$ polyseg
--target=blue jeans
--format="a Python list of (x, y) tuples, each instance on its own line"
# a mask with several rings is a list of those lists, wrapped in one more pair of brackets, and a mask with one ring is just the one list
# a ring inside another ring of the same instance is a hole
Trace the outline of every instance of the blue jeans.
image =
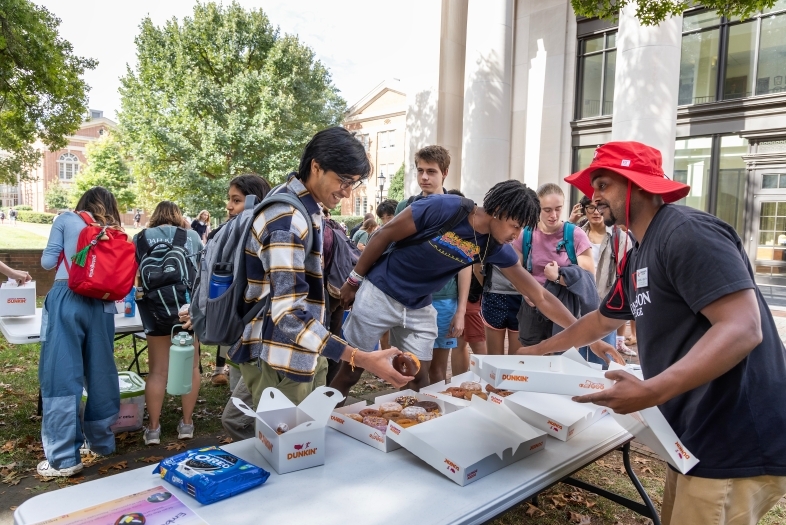
[[(593, 352), (592, 352), (588, 346), (579, 348), (579, 352), (585, 360), (591, 363), (606, 365), (604, 361)], [(616, 342), (616, 331), (608, 335), (601, 339), (615, 348)], [(606, 367), (604, 365), (604, 370)]]
[[(103, 301), (76, 294), (69, 289), (65, 281), (56, 281), (46, 298), (42, 318), (41, 339), (42, 343), (39, 367), (39, 379), (43, 403), (42, 438), (44, 452), (52, 467), (59, 469), (71, 467), (81, 462), (79, 450), (85, 440), (93, 451), (104, 456), (115, 451), (114, 433), (109, 428), (117, 419), (120, 404), (118, 376), (113, 354), (114, 324), (113, 313), (106, 308)], [(80, 421), (79, 410), (83, 387), (89, 392), (84, 413), (84, 427)]]

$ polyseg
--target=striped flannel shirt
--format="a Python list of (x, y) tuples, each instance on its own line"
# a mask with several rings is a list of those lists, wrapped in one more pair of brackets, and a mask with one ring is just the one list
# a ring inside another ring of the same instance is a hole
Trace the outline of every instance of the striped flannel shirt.
[[(287, 203), (275, 203), (265, 208), (255, 217), (245, 249), (248, 284), (245, 294), (246, 312), (258, 301), (270, 295), (271, 307), (265, 315), (254, 319), (245, 327), (241, 340), (229, 350), (229, 357), (233, 362), (242, 363), (262, 359), (276, 370), (294, 381), (307, 382), (312, 380), (319, 354), (338, 362), (347, 343), (329, 332), (322, 322), (325, 317), (325, 304), (322, 259), (322, 216), (321, 207), (297, 178), (290, 174), (285, 190), (297, 195), (311, 215), (308, 219)], [(313, 225), (313, 246), (310, 254), (304, 254), (308, 230), (306, 220), (311, 220)]]

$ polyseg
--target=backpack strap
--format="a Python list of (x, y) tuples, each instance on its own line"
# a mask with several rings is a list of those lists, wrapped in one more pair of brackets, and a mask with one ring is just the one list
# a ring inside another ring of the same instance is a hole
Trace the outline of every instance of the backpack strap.
[(569, 222), (565, 222), (563, 228), (563, 240), (558, 243), (557, 248), (558, 253), (564, 249), (567, 253), (568, 257), (572, 264), (578, 264), (575, 250), (574, 237), (575, 224)]
[(176, 227), (176, 231), (172, 243), (175, 246), (179, 246), (185, 248), (188, 241), (188, 237), (187, 232), (184, 228), (180, 227)]
[(146, 254), (148, 250), (148, 243), (146, 237), (146, 228), (137, 233), (136, 250), (135, 254), (138, 265)]
[(471, 214), (475, 207), (475, 203), (470, 199), (461, 197), (461, 202), (459, 207), (451, 218), (441, 225), (440, 229), (434, 234), (418, 238), (416, 234), (408, 238), (393, 243), (387, 251), (404, 247), (421, 244), (427, 240), (436, 237), (440, 237), (452, 230), (457, 226)]
[(530, 227), (523, 228), (522, 242), (522, 246), (523, 264), (527, 271), (531, 273), (532, 271), (532, 261), (531, 257), (533, 229)]

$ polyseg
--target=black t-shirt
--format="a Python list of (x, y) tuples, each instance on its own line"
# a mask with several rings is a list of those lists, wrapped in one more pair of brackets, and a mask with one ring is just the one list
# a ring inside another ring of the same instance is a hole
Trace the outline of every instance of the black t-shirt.
[(699, 311), (721, 297), (745, 289), (754, 289), (758, 300), (763, 340), (745, 359), (725, 374), (708, 383), (674, 398), (659, 407), (678, 436), (700, 462), (688, 474), (708, 478), (734, 478), (764, 475), (786, 476), (786, 354), (769, 309), (754, 282), (754, 275), (740, 239), (732, 227), (713, 216), (684, 206), (665, 205), (656, 214), (643, 239), (629, 254), (624, 273), (625, 299), (622, 310), (612, 310), (607, 304), (619, 305), (620, 297), (612, 299), (613, 289), (601, 304), (600, 311), (604, 316), (620, 319), (635, 319), (642, 371), (645, 378), (656, 376), (687, 354), (712, 325)]

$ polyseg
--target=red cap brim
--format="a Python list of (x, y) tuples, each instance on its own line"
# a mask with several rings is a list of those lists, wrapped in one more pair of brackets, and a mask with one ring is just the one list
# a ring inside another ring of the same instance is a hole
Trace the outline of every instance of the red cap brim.
[(564, 178), (564, 180), (578, 189), (591, 199), (594, 193), (591, 174), (600, 169), (607, 169), (628, 179), (635, 185), (650, 193), (661, 196), (666, 203), (671, 203), (680, 200), (689, 194), (691, 186), (666, 178), (647, 175), (634, 171), (604, 166), (591, 166)]

